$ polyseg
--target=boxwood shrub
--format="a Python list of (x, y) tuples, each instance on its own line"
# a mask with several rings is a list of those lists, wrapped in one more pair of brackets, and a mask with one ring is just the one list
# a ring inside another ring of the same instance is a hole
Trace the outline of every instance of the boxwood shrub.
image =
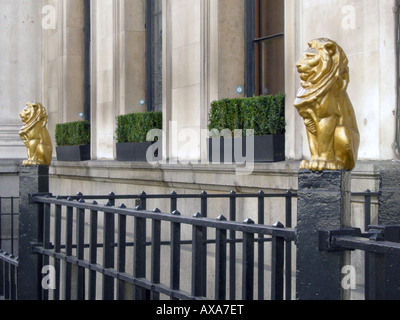
[(162, 129), (162, 112), (145, 112), (141, 113), (134, 113), (123, 115), (117, 116), (117, 126), (116, 130), (117, 140), (118, 143), (137, 143), (146, 142), (147, 133), (153, 129)]
[(216, 129), (220, 132), (224, 129), (228, 129), (233, 133), (235, 129), (242, 129), (245, 136), (247, 129), (253, 129), (256, 136), (274, 134), (281, 134), (285, 132), (285, 96), (279, 93), (275, 95), (261, 96), (246, 98), (242, 98), (224, 99), (212, 102), (208, 128), (209, 130)]
[(66, 146), (85, 145), (90, 144), (90, 123), (87, 121), (79, 121), (75, 122), (71, 122), (62, 124), (56, 124), (56, 129), (55, 138), (57, 146)]

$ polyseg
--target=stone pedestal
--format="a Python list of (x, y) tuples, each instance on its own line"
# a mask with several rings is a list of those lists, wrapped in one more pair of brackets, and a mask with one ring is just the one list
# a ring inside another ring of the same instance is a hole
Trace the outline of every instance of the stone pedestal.
[(318, 230), (325, 229), (338, 229), (349, 226), (350, 218), (351, 195), (350, 191), (351, 183), (351, 173), (344, 171), (326, 171), (322, 172), (300, 171), (299, 176), (297, 231), (298, 242), (297, 247), (297, 298), (303, 300), (338, 300), (343, 298), (341, 283), (342, 276), (341, 271), (347, 254), (343, 252), (334, 252), (318, 251)]
[[(380, 172), (379, 193), (378, 199), (379, 203), (378, 212), (378, 224), (384, 226), (391, 226), (400, 225), (400, 170), (389, 170)], [(384, 280), (385, 282), (384, 291), (380, 297), (376, 297), (376, 299), (387, 299), (400, 300), (400, 273), (399, 256), (388, 254), (384, 256), (384, 267), (385, 273)], [(398, 230), (393, 228), (394, 232), (390, 232), (386, 231), (384, 236), (386, 241), (396, 242), (400, 242), (400, 234), (396, 231)], [(374, 276), (375, 272), (371, 270), (369, 275)]]
[(40, 256), (36, 254), (32, 254), (32, 244), (41, 242), (43, 236), (41, 230), (42, 223), (39, 205), (30, 203), (30, 195), (36, 193), (45, 193), (49, 191), (49, 167), (45, 166), (20, 166), (20, 195), (19, 218), (19, 251), (18, 255), (19, 259), (18, 271), (17, 275), (18, 279), (18, 283), (17, 300), (41, 300), (41, 279), (39, 278), (41, 274), (41, 261)]

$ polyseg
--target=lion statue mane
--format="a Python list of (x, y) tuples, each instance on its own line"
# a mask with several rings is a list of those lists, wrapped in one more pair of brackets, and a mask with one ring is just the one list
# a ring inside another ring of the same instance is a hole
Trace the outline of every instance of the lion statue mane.
[(308, 42), (308, 49), (296, 65), (301, 78), (301, 86), (294, 104), (305, 124), (311, 153), (311, 161), (302, 161), (300, 168), (314, 171), (333, 170), (352, 170), (357, 160), (360, 138), (355, 113), (347, 92), (349, 77), (348, 59), (340, 46), (333, 41), (325, 38), (320, 38)]
[(47, 124), (47, 113), (44, 107), (39, 102), (31, 102), (26, 104), (26, 106), (20, 114), (20, 118), (24, 124), (19, 133), (19, 134), (27, 149), (28, 160), (23, 161), (23, 165), (29, 166), (32, 165), (45, 165), (49, 166), (51, 164), (52, 154), (52, 146), (50, 136), (46, 126)]

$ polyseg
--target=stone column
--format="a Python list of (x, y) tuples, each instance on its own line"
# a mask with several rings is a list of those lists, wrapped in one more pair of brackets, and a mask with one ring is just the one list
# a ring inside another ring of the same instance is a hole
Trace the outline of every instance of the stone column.
[[(386, 171), (381, 171), (380, 176), (380, 183), (378, 200), (379, 204), (378, 211), (378, 225), (389, 226), (400, 225), (400, 170), (388, 170)], [(385, 278), (384, 296), (380, 298), (388, 299), (388, 298), (396, 300), (400, 299), (400, 266), (398, 262), (398, 256), (390, 255), (385, 255), (384, 260)], [(384, 235), (385, 241), (400, 242), (400, 235), (396, 230), (398, 229), (392, 229), (396, 232), (389, 232), (386, 230)], [(374, 274), (373, 269), (369, 274)]]
[(18, 285), (17, 296), (18, 300), (41, 300), (41, 278), (40, 280), (42, 262), (39, 255), (32, 253), (32, 243), (38, 243), (42, 241), (42, 222), (40, 213), (40, 205), (30, 203), (30, 195), (36, 193), (45, 193), (49, 191), (49, 166), (20, 166), (20, 194), (19, 217), (19, 243), (18, 256), (19, 260), (17, 276)]
[(326, 171), (322, 172), (300, 171), (299, 176), (298, 205), (297, 230), (297, 298), (301, 300), (337, 300), (342, 299), (344, 293), (341, 287), (342, 276), (341, 271), (347, 254), (343, 252), (334, 252), (318, 251), (318, 230), (325, 229), (339, 229), (349, 225), (350, 219), (350, 207), (351, 195), (350, 191), (351, 173), (343, 171)]

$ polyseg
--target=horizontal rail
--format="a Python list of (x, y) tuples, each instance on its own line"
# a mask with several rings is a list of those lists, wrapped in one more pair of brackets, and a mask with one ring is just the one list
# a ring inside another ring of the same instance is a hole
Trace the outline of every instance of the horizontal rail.
[[(261, 198), (289, 198), (287, 197), (296, 198), (297, 196), (297, 191), (287, 190), (286, 192), (274, 193), (265, 193), (261, 191), (257, 193), (240, 194), (233, 192), (225, 194), (210, 194), (206, 193), (194, 194), (179, 194), (175, 193), (165, 194), (145, 194), (117, 195), (112, 193), (108, 195), (84, 195), (82, 194), (66, 196), (57, 196), (58, 199), (69, 199), (78, 200), (82, 199), (87, 200), (113, 200), (144, 199), (188, 199), (217, 198)], [(377, 197), (379, 194), (379, 192), (372, 192), (368, 190), (364, 192), (352, 192), (350, 196), (357, 197), (367, 197), (365, 196)]]
[(175, 215), (150, 211), (100, 205), (95, 203), (89, 203), (39, 196), (33, 196), (32, 201), (39, 203), (59, 205), (67, 207), (96, 211), (105, 212), (139, 218), (143, 218), (185, 224), (202, 227), (205, 227), (251, 233), (262, 235), (268, 235), (276, 237), (281, 237), (287, 240), (295, 240), (295, 230), (290, 228), (283, 228), (254, 224), (247, 224), (231, 221), (220, 221), (207, 218), (196, 218), (179, 215)]
[(235, 193), (221, 194), (210, 194), (206, 193), (198, 194), (177, 194), (173, 193), (169, 194), (147, 194), (125, 195), (116, 195), (112, 194), (108, 195), (84, 195), (62, 196), (56, 197), (59, 199), (66, 199), (70, 198), (74, 200), (78, 200), (82, 199), (87, 200), (114, 200), (135, 199), (139, 199), (143, 198), (150, 199), (169, 199), (173, 198), (180, 199), (191, 199), (212, 198), (257, 198), (261, 197), (268, 198), (278, 198), (293, 197), (297, 197), (297, 194), (293, 191), (288, 191), (284, 193), (262, 193), (240, 194)]
[(1, 252), (0, 255), (0, 260), (1, 260), (11, 265), (18, 267), (18, 258), (5, 252)]
[(194, 300), (207, 300), (203, 297), (196, 297), (192, 296), (181, 290), (173, 290), (166, 286), (165, 285), (152, 283), (144, 278), (137, 278), (127, 273), (123, 272), (119, 272), (111, 268), (106, 268), (99, 264), (94, 264), (87, 261), (83, 259), (79, 259), (73, 256), (67, 256), (66, 254), (59, 252), (55, 252), (51, 250), (38, 246), (37, 246), (32, 250), (36, 253), (44, 255), (73, 264), (77, 266), (85, 268), (89, 270), (98, 272), (107, 276), (129, 283), (139, 286), (145, 289), (155, 291), (164, 294), (166, 294), (171, 297), (179, 299)]
[(387, 241), (375, 241), (367, 238), (350, 236), (333, 236), (332, 239), (332, 244), (334, 248), (346, 249), (353, 250), (359, 250), (376, 253), (387, 254), (400, 255), (400, 243), (398, 243)]

